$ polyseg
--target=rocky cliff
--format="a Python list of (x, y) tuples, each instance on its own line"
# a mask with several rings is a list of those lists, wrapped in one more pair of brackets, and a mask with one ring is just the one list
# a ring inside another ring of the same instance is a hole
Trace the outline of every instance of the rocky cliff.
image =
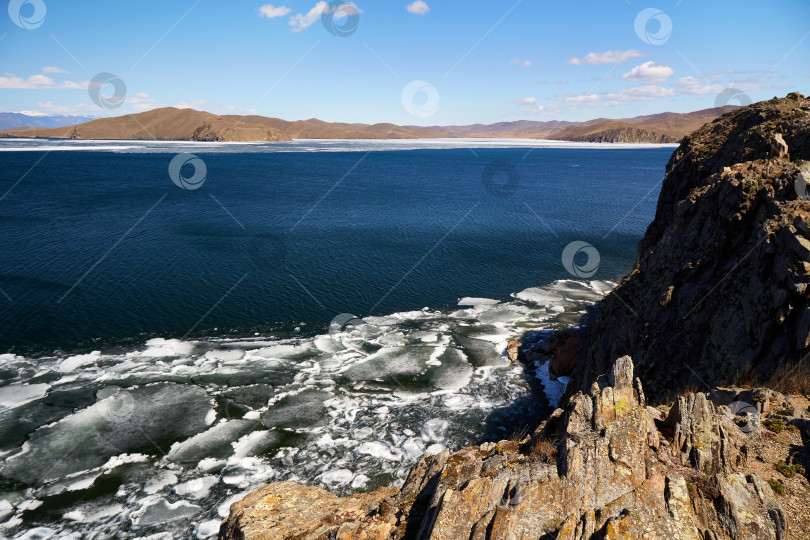
[[(715, 405), (739, 398), (736, 392), (725, 390), (710, 397), (702, 393), (680, 396), (666, 412), (647, 406), (641, 382), (634, 374), (632, 359), (623, 356), (584, 393), (577, 393), (531, 436), (521, 441), (503, 441), (420, 458), (401, 489), (387, 488), (341, 499), (317, 487), (308, 487), (289, 482), (267, 485), (232, 506), (219, 538), (247, 540), (270, 539), (549, 539), (566, 540), (603, 539), (768, 539), (805, 538), (810, 526), (806, 506), (810, 493), (806, 479), (793, 475), (790, 498), (773, 464), (764, 464), (762, 445), (768, 432), (749, 416), (736, 417), (734, 406)], [(786, 397), (763, 390), (762, 413), (789, 406)], [(808, 420), (782, 416), (787, 424), (810, 428)], [(794, 472), (805, 470), (785, 456), (780, 463)]]
[(638, 127), (626, 127), (622, 128), (609, 129), (585, 135), (573, 137), (570, 140), (577, 142), (620, 143), (676, 143), (680, 140), (668, 135), (659, 133)]
[(805, 185), (810, 173), (810, 101), (795, 92), (784, 98), (757, 103), (724, 115), (686, 137), (668, 162), (654, 220), (639, 245), (635, 269), (602, 301), (578, 353), (579, 365), (574, 369), (572, 390), (588, 388), (594, 378), (607, 370), (615, 357), (630, 354), (649, 394), (659, 399), (675, 389), (702, 388), (737, 381), (791, 386), (794, 391), (810, 391), (810, 369), (807, 364), (810, 341), (810, 305), (808, 301), (810, 274), (810, 206)]

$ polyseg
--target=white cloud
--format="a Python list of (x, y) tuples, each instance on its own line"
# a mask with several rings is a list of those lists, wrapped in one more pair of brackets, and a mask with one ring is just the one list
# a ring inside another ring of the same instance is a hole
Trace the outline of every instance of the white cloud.
[(733, 81), (728, 84), (737, 89), (745, 91), (768, 90), (766, 89), (780, 88), (774, 85), (767, 81), (750, 82), (740, 81)]
[(648, 53), (637, 50), (628, 50), (626, 51), (617, 50), (613, 51), (608, 51), (601, 53), (588, 53), (584, 58), (571, 58), (568, 63), (574, 65), (612, 63), (619, 63), (634, 58), (648, 56)]
[(693, 76), (679, 78), (676, 84), (684, 94), (694, 94), (698, 95), (713, 94), (717, 94), (724, 90), (726, 86), (719, 84), (708, 84)]
[(100, 110), (96, 106), (86, 103), (82, 103), (74, 105), (59, 105), (55, 104), (51, 101), (37, 103), (39, 111), (29, 111), (25, 113), (35, 113), (38, 115), (53, 114), (72, 115), (76, 115), (91, 112), (94, 107), (96, 111)]
[(264, 17), (269, 19), (281, 17), (286, 15), (290, 13), (292, 9), (286, 6), (280, 6), (276, 7), (271, 4), (262, 5), (259, 9), (259, 16)]
[[(39, 114), (46, 114), (85, 115), (100, 117), (101, 116), (117, 116), (134, 112), (141, 112), (165, 106), (165, 104), (146, 93), (140, 92), (132, 96), (127, 96), (124, 101), (124, 105), (120, 109), (110, 110), (103, 110), (88, 100), (76, 104), (70, 105), (57, 104), (50, 101), (38, 102), (37, 107)], [(86, 89), (90, 82), (87, 82), (83, 88)]]
[(430, 7), (422, 0), (416, 0), (406, 6), (407, 11), (412, 14), (421, 15), (425, 15), (430, 11)]
[(292, 32), (299, 32), (310, 26), (320, 18), (324, 9), (328, 9), (328, 4), (324, 1), (319, 1), (310, 11), (305, 14), (297, 14), (291, 17), (288, 24), (292, 27)]
[(589, 91), (584, 94), (580, 95), (563, 95), (557, 96), (561, 99), (566, 102), (573, 103), (597, 103), (600, 99), (600, 95)]
[(516, 103), (523, 104), (528, 104), (532, 105), (536, 103), (537, 101), (536, 97), (527, 97), (522, 99), (521, 99)]
[(668, 97), (676, 95), (676, 90), (653, 85), (645, 85), (614, 92), (598, 94), (593, 92), (587, 92), (581, 95), (565, 94), (558, 95), (557, 99), (569, 103), (574, 103), (586, 106), (602, 106), (609, 107), (616, 106), (624, 102), (644, 101), (648, 101), (664, 97)]
[(523, 60), (523, 61), (517, 58), (516, 58), (510, 61), (511, 66), (512, 65), (518, 65), (521, 67), (530, 67), (533, 65), (531, 61), (527, 60)]
[(132, 96), (125, 97), (125, 103), (131, 105), (132, 110), (139, 112), (141, 112), (165, 106), (165, 104), (147, 93), (139, 92)]
[(544, 106), (540, 105), (536, 105), (538, 106), (529, 107), (525, 109), (524, 108), (524, 113), (527, 114), (541, 114), (544, 110)]
[(674, 89), (653, 85), (644, 85), (642, 86), (634, 87), (616, 92), (607, 94), (608, 99), (616, 99), (622, 101), (646, 101), (664, 97), (669, 97), (677, 94)]
[(674, 75), (674, 70), (670, 67), (664, 64), (657, 64), (651, 60), (635, 67), (629, 72), (622, 75), (622, 79), (632, 81), (638, 81), (656, 84), (661, 84)]
[(47, 74), (69, 74), (69, 72), (58, 67), (52, 66), (54, 67), (45, 67), (43, 68), (42, 73)]
[(0, 88), (7, 89), (87, 89), (90, 82), (78, 83), (70, 81), (56, 82), (51, 78), (43, 74), (32, 75), (26, 79), (16, 77), (12, 74), (7, 74), (7, 76), (0, 77)]

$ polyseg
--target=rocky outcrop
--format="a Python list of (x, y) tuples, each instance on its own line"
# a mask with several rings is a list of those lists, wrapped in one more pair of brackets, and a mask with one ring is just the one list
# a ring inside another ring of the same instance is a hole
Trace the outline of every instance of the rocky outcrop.
[(586, 135), (579, 136), (569, 139), (576, 142), (620, 143), (676, 143), (680, 140), (672, 136), (636, 127), (628, 127), (624, 128), (609, 129)]
[(767, 482), (746, 470), (749, 438), (703, 394), (691, 394), (677, 400), (667, 415), (646, 405), (645, 395), (629, 356), (617, 359), (607, 374), (596, 379), (587, 392), (577, 393), (533, 434), (520, 442), (506, 441), (421, 457), (400, 490), (389, 488), (341, 499), (321, 489), (286, 482), (263, 487), (231, 507), (230, 516), (222, 525), (220, 538), (248, 540), (278, 538), (315, 539), (552, 539), (562, 540), (603, 539), (787, 539), (789, 519)]
[(708, 388), (740, 380), (773, 384), (780, 381), (795, 385), (794, 391), (810, 391), (810, 369), (807, 365), (810, 341), (810, 202), (804, 199), (802, 176), (810, 161), (810, 100), (795, 92), (784, 98), (758, 103), (728, 113), (687, 136), (668, 163), (654, 219), (639, 246), (635, 268), (599, 305), (577, 365), (573, 371), (571, 391), (587, 389), (594, 377), (608, 370), (614, 357), (630, 354), (650, 396), (662, 400), (669, 392), (690, 388)]

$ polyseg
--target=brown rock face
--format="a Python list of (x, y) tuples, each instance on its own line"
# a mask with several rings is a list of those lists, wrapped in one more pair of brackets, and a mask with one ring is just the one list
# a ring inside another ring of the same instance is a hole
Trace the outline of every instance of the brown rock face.
[[(608, 375), (600, 377), (586, 393), (578, 393), (536, 433), (521, 442), (503, 441), (421, 458), (400, 490), (389, 488), (341, 499), (321, 489), (284, 482), (263, 487), (231, 507), (230, 517), (222, 524), (220, 539), (436, 539), (552, 539), (562, 540), (607, 539), (787, 539), (788, 518), (768, 485), (755, 474), (744, 475), (739, 472), (746, 462), (748, 438), (701, 393), (678, 400), (665, 420), (657, 420), (645, 405), (644, 394), (629, 357), (617, 359)], [(556, 463), (549, 457), (556, 452)]]
[(810, 351), (810, 311), (807, 286), (810, 281), (810, 204), (796, 193), (800, 172), (810, 158), (810, 100), (794, 92), (786, 98), (757, 103), (724, 115), (686, 137), (668, 163), (654, 221), (640, 242), (635, 269), (600, 303), (594, 323), (590, 325), (586, 354), (574, 373), (571, 391), (587, 388), (593, 378), (609, 369), (611, 360), (625, 354), (631, 355), (650, 396), (661, 398), (671, 391), (689, 388), (707, 389), (743, 378), (766, 382), (776, 373), (810, 373), (802, 361)]
[(519, 349), (523, 343), (513, 340), (508, 342), (506, 350), (510, 361), (514, 362), (518, 361)]
[(573, 138), (572, 140), (580, 142), (621, 143), (676, 143), (680, 140), (671, 136), (635, 127), (627, 127), (625, 128), (610, 129), (594, 133)]

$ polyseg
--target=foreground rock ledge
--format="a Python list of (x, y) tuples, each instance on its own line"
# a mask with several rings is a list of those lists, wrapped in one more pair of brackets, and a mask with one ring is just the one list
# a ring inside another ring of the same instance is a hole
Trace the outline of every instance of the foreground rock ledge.
[(504, 441), (468, 448), (452, 454), (426, 455), (419, 460), (401, 489), (386, 488), (341, 499), (319, 488), (284, 482), (265, 486), (231, 506), (230, 515), (222, 524), (219, 538), (248, 540), (292, 538), (299, 539), (558, 539), (618, 538), (649, 539), (788, 539), (788, 517), (768, 484), (755, 473), (746, 474), (749, 437), (739, 429), (725, 406), (719, 408), (702, 393), (680, 396), (666, 415), (646, 405), (641, 383), (633, 374), (632, 358), (625, 356), (615, 360), (611, 371), (594, 382), (588, 393), (577, 393), (530, 437), (521, 442)]

